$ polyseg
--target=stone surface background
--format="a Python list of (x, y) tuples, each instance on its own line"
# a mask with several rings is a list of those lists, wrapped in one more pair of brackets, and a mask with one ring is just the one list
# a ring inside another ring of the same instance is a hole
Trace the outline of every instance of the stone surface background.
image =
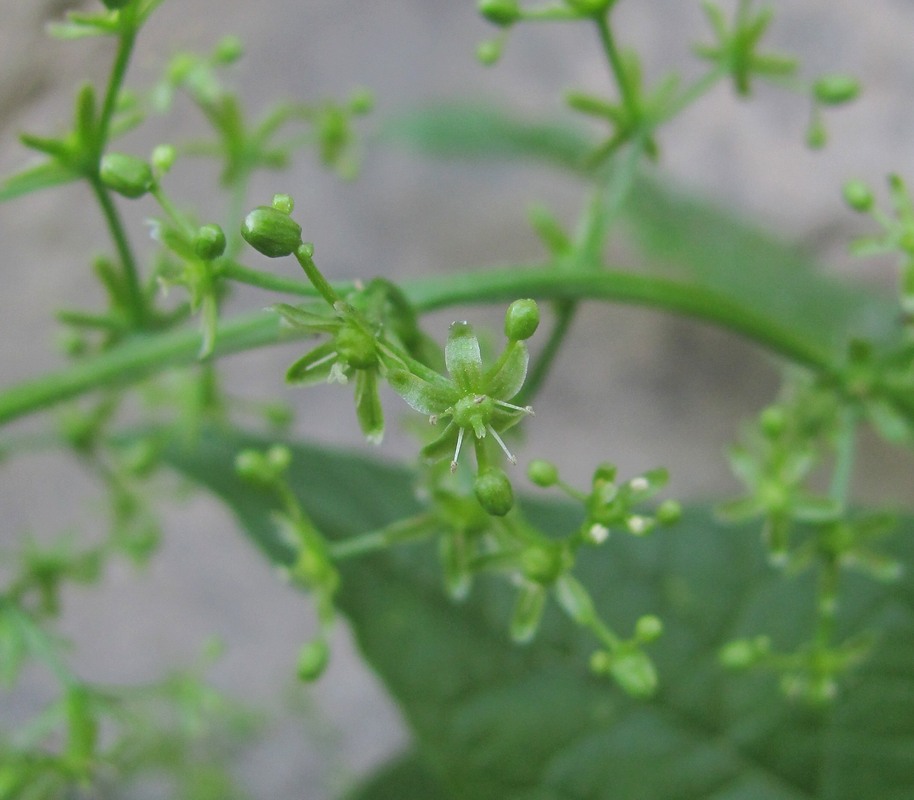
[[(891, 265), (854, 262), (845, 255), (847, 238), (863, 228), (840, 204), (840, 184), (851, 175), (879, 183), (887, 172), (912, 173), (914, 5), (904, 0), (777, 2), (771, 46), (802, 56), (805, 75), (844, 70), (862, 77), (868, 91), (854, 106), (829, 114), (830, 149), (812, 154), (802, 144), (808, 109), (805, 101), (762, 87), (752, 103), (739, 102), (722, 87), (663, 133), (664, 167), (676, 179), (770, 225), (822, 256), (831, 268), (863, 281), (892, 282)], [(376, 120), (421, 103), (481, 96), (533, 114), (554, 114), (565, 88), (605, 86), (605, 68), (589, 29), (525, 26), (513, 34), (503, 61), (494, 71), (481, 68), (473, 58), (475, 44), (492, 32), (475, 14), (473, 0), (312, 0), (308, 1), (173, 0), (161, 7), (141, 44), (131, 79), (148, 86), (162, 60), (178, 48), (209, 49), (224, 33), (242, 33), (248, 54), (235, 73), (244, 97), (255, 112), (277, 98), (340, 97), (359, 84), (371, 87), (377, 98)], [(562, 361), (540, 400), (524, 457), (549, 452), (572, 479), (584, 479), (592, 463), (611, 458), (629, 472), (662, 463), (670, 467), (678, 496), (701, 498), (732, 487), (721, 452), (744, 416), (768, 400), (775, 388), (773, 367), (756, 349), (709, 328), (632, 309), (592, 308), (582, 314)], [(193, 658), (203, 637), (218, 633), (228, 648), (214, 672), (218, 683), (248, 700), (281, 709), (297, 645), (307, 637), (314, 620), (300, 596), (283, 586), (236, 533), (227, 513), (200, 497), (166, 513), (170, 529), (162, 554), (142, 575), (117, 565), (100, 590), (72, 592), (65, 620), (85, 674), (113, 682), (145, 679)], [(540, 257), (539, 247), (524, 218), (528, 201), (543, 201), (570, 222), (582, 201), (579, 186), (545, 170), (415, 161), (403, 152), (369, 150), (360, 182), (343, 186), (305, 155), (287, 176), (262, 175), (252, 189), (251, 203), (264, 202), (275, 190), (288, 190), (331, 278), (383, 274), (395, 277)], [(48, 319), (55, 308), (97, 302), (87, 265), (102, 228), (81, 189), (69, 188), (0, 207), (0, 384), (7, 386), (59, 363)], [(332, 670), (308, 695), (306, 717), (285, 713), (266, 742), (247, 758), (243, 769), (260, 797), (330, 798), (339, 782), (365, 771), (405, 744), (406, 734), (393, 707), (340, 630)], [(28, 157), (13, 136), (18, 130), (50, 131), (68, 115), (74, 87), (86, 79), (102, 79), (110, 54), (108, 42), (61, 43), (45, 38), (42, 25), (72, 3), (0, 0), (0, 171), (5, 174)], [(94, 486), (74, 462), (37, 454), (0, 467), (0, 547), (8, 547), (25, 531), (92, 530)], [(683, 64), (695, 69), (687, 44), (706, 36), (699, 4), (690, 0), (619, 2), (619, 35), (645, 52), (648, 79)], [(231, 381), (255, 397), (288, 396), (301, 408), (301, 434), (358, 446), (349, 410), (338, 413), (338, 388), (291, 395), (280, 380), (292, 351), (278, 350), (230, 360)], [(906, 460), (868, 443), (860, 493), (872, 497), (904, 497), (912, 475)], [(185, 108), (174, 120), (154, 122), (128, 144), (141, 153), (160, 140), (200, 130), (195, 114)], [(174, 194), (210, 208), (205, 170), (191, 172)], [(43, 695), (40, 675), (32, 686), (1, 713), (20, 713)], [(154, 211), (141, 203), (131, 208), (134, 236), (141, 241), (143, 215)], [(235, 303), (248, 308), (266, 304), (263, 294), (242, 292)], [(405, 457), (410, 445), (393, 436), (382, 453)], [(432, 322), (443, 335), (451, 315), (437, 315)], [(499, 311), (480, 310), (473, 317), (498, 321)]]

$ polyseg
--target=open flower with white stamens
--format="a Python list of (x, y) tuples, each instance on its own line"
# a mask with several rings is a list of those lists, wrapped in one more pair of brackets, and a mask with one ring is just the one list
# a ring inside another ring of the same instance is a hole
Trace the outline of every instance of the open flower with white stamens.
[(440, 436), (422, 451), (423, 458), (434, 460), (450, 455), (452, 471), (456, 466), (461, 450), (468, 436), (475, 438), (478, 453), (490, 435), (513, 464), (516, 460), (499, 435), (533, 412), (531, 408), (509, 403), (520, 391), (526, 377), (529, 355), (523, 340), (510, 338), (502, 354), (488, 370), (484, 369), (477, 337), (468, 322), (454, 322), (451, 327), (445, 349), (445, 362), (450, 378), (433, 373), (420, 375), (401, 369), (392, 369), (387, 376), (390, 385), (414, 409), (428, 416), (433, 424), (446, 419), (446, 425)]

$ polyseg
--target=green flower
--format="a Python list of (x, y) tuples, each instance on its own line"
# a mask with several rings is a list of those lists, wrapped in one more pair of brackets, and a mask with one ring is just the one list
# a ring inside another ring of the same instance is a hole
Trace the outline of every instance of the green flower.
[(329, 340), (317, 346), (290, 366), (286, 374), (287, 382), (298, 385), (307, 385), (319, 382), (344, 383), (354, 380), (356, 413), (362, 432), (371, 443), (380, 444), (384, 433), (384, 422), (378, 387), (380, 363), (377, 339), (368, 322), (347, 305), (341, 302), (336, 310), (322, 303), (316, 303), (310, 306), (297, 307), (283, 304), (277, 305), (276, 309), (287, 323), (313, 334), (330, 334)]
[(478, 458), (485, 440), (490, 434), (511, 462), (516, 464), (516, 459), (503, 442), (500, 434), (533, 412), (530, 407), (522, 407), (509, 402), (520, 390), (525, 380), (529, 358), (526, 346), (522, 340), (510, 338), (504, 352), (488, 370), (484, 370), (477, 336), (468, 322), (454, 322), (451, 327), (445, 349), (445, 362), (450, 377), (446, 378), (430, 370), (422, 370), (421, 375), (406, 369), (391, 369), (387, 377), (392, 388), (414, 409), (429, 416), (431, 424), (436, 424), (444, 418), (447, 422), (442, 434), (421, 452), (424, 457), (432, 461), (452, 453), (451, 470), (455, 470), (464, 440), (468, 432), (476, 438)]

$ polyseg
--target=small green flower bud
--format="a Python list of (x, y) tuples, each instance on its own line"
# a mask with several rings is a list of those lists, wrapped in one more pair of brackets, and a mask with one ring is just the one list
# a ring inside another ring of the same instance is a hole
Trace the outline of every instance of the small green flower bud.
[(477, 499), (485, 511), (494, 516), (504, 516), (510, 511), (514, 503), (513, 489), (510, 480), (504, 471), (495, 467), (489, 467), (478, 474), (474, 483), (474, 492)]
[(809, 148), (815, 150), (823, 149), (826, 145), (828, 140), (828, 135), (824, 124), (821, 119), (815, 117), (810, 124), (806, 132), (806, 143)]
[(302, 646), (299, 652), (296, 671), (299, 679), (304, 682), (311, 682), (319, 678), (325, 670), (328, 664), (330, 656), (330, 647), (324, 639), (317, 639)]
[(101, 160), (99, 175), (102, 181), (109, 189), (131, 199), (139, 198), (148, 192), (154, 185), (154, 179), (151, 167), (147, 162), (137, 157), (119, 153), (107, 153)]
[(479, 0), (478, 7), (479, 12), (485, 19), (494, 24), (503, 27), (510, 26), (520, 18), (520, 9), (516, 0)]
[(551, 585), (573, 565), (573, 559), (567, 550), (559, 545), (544, 543), (527, 547), (520, 556), (520, 564), (525, 576), (531, 581), (545, 585)]
[(787, 417), (783, 409), (778, 406), (769, 406), (763, 410), (759, 416), (759, 425), (762, 432), (766, 438), (772, 439), (776, 439), (785, 431), (787, 424)]
[(278, 475), (287, 470), (291, 463), (292, 457), (290, 449), (284, 445), (278, 444), (270, 447), (266, 454), (267, 462), (274, 472), (274, 474)]
[(816, 100), (824, 105), (839, 105), (852, 101), (859, 95), (861, 88), (859, 83), (855, 78), (845, 75), (828, 75), (820, 78), (813, 84), (813, 93)]
[(355, 90), (350, 97), (348, 103), (349, 109), (352, 114), (359, 115), (365, 114), (371, 111), (374, 106), (374, 95), (369, 89), (362, 87)]
[(194, 250), (198, 257), (207, 261), (215, 259), (219, 257), (224, 253), (226, 246), (226, 237), (221, 227), (216, 224), (208, 224), (199, 228), (193, 242)]
[(655, 516), (658, 522), (663, 525), (671, 525), (676, 523), (682, 518), (682, 508), (679, 502), (672, 500), (664, 500), (657, 508)]
[(759, 636), (752, 639), (740, 639), (732, 641), (723, 646), (719, 652), (718, 656), (722, 665), (731, 669), (744, 669), (751, 666), (767, 655), (770, 649), (770, 640), (764, 636)]
[(855, 211), (862, 213), (868, 212), (872, 210), (874, 203), (873, 193), (867, 184), (861, 180), (857, 179), (853, 179), (845, 183), (843, 190), (844, 199), (848, 206)]
[(161, 175), (167, 173), (173, 165), (177, 157), (177, 152), (175, 147), (169, 144), (160, 144), (153, 149), (150, 160), (155, 171)]
[(485, 66), (491, 66), (497, 63), (501, 57), (503, 48), (503, 41), (500, 39), (482, 41), (477, 47), (476, 56), (478, 61)]
[(235, 461), (235, 471), (241, 477), (255, 483), (268, 483), (273, 475), (270, 470), (263, 455), (258, 451), (251, 449), (240, 451), (236, 456)]
[(219, 41), (213, 54), (213, 58), (216, 63), (226, 65), (233, 63), (240, 59), (244, 52), (243, 44), (240, 38), (236, 36), (230, 35), (223, 38)]
[(543, 459), (537, 459), (530, 462), (527, 469), (527, 475), (531, 482), (540, 487), (547, 488), (556, 484), (558, 480), (558, 471), (555, 465)]
[(504, 328), (506, 337), (510, 340), (516, 341), (529, 339), (535, 332), (538, 326), (540, 318), (538, 306), (533, 299), (522, 299), (513, 302), (506, 311)]
[(655, 641), (663, 634), (663, 623), (656, 615), (644, 615), (637, 620), (635, 630), (635, 637), (638, 642), (645, 644)]
[(271, 204), (273, 208), (286, 214), (290, 215), (294, 209), (294, 200), (289, 194), (278, 193), (273, 196)]
[(639, 649), (617, 653), (612, 659), (609, 670), (613, 678), (626, 693), (635, 698), (647, 698), (655, 693), (658, 683), (658, 677), (653, 663), (648, 655)]
[(256, 250), (262, 254), (271, 258), (287, 256), (295, 252), (301, 243), (301, 226), (286, 213), (274, 207), (260, 206), (251, 211), (244, 220), (241, 229), (242, 237)]

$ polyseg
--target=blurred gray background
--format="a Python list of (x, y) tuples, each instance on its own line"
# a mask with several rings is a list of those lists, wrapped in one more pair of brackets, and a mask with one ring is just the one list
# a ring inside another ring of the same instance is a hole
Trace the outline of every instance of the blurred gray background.
[[(258, 796), (322, 800), (405, 745), (407, 737), (395, 709), (358, 659), (343, 627), (337, 632), (332, 669), (313, 689), (289, 688), (296, 650), (314, 628), (310, 607), (299, 594), (285, 587), (239, 535), (225, 511), (199, 496), (165, 512), (169, 527), (162, 552), (144, 572), (116, 564), (100, 589), (72, 591), (64, 618), (80, 670), (97, 681), (126, 682), (152, 678), (168, 666), (191, 662), (205, 636), (218, 634), (228, 650), (213, 672), (217, 684), (280, 715), (266, 741), (246, 758), (243, 768)], [(857, 104), (828, 114), (830, 147), (814, 154), (802, 144), (809, 111), (806, 100), (761, 87), (750, 104), (721, 87), (662, 132), (663, 166), (678, 181), (783, 232), (852, 280), (892, 285), (892, 264), (854, 261), (845, 254), (848, 239), (866, 228), (839, 201), (842, 181), (858, 175), (879, 186), (891, 170), (912, 178), (914, 4), (904, 0), (773, 2), (778, 14), (769, 39), (772, 48), (801, 56), (805, 76), (841, 70), (860, 76), (867, 90)], [(308, 0), (170, 0), (157, 13), (140, 43), (130, 81), (148, 88), (166, 58), (183, 48), (207, 52), (228, 32), (242, 35), (247, 55), (233, 71), (242, 96), (254, 114), (281, 98), (308, 100), (345, 96), (357, 85), (372, 88), (378, 104), (366, 132), (386, 117), (425, 103), (482, 97), (532, 115), (556, 115), (566, 88), (605, 89), (608, 78), (595, 37), (583, 26), (522, 26), (512, 35), (501, 64), (486, 70), (474, 60), (475, 46), (495, 31), (478, 18), (473, 0)], [(520, 461), (548, 453), (572, 482), (584, 482), (596, 461), (613, 460), (628, 474), (664, 463), (673, 475), (671, 493), (686, 498), (714, 496), (733, 488), (723, 453), (743, 418), (770, 400), (777, 388), (775, 367), (756, 348), (705, 326), (631, 308), (586, 307), (538, 406)], [(525, 217), (528, 203), (542, 202), (572, 223), (585, 197), (579, 184), (542, 168), (428, 162), (389, 148), (368, 148), (361, 179), (348, 185), (318, 167), (306, 151), (286, 175), (262, 174), (253, 185), (249, 204), (266, 203), (274, 191), (290, 191), (320, 264), (333, 280), (381, 274), (395, 278), (542, 257)], [(7, 386), (60, 364), (49, 319), (57, 307), (92, 307), (100, 297), (89, 276), (89, 261), (105, 234), (83, 189), (71, 187), (0, 207), (3, 289), (0, 293), (0, 384)], [(46, 38), (42, 27), (72, 3), (0, 0), (0, 172), (6, 174), (30, 158), (14, 137), (21, 130), (49, 134), (68, 120), (74, 88), (86, 80), (102, 81), (112, 52), (109, 41), (59, 42)], [(25, 532), (43, 534), (98, 526), (97, 489), (72, 460), (34, 454), (0, 466), (0, 545), (7, 548)], [(237, 393), (263, 398), (286, 397), (298, 407), (301, 435), (363, 448), (339, 386), (294, 393), (282, 385), (283, 370), (298, 350), (285, 347), (231, 359), (225, 366)], [(699, 68), (687, 47), (709, 35), (697, 0), (620, 0), (616, 13), (620, 40), (641, 50), (649, 82), (678, 67), (693, 75)], [(907, 460), (868, 441), (857, 492), (874, 499), (906, 497), (912, 473)], [(122, 145), (136, 154), (202, 130), (197, 113), (182, 103), (175, 118), (154, 121)], [(212, 171), (188, 165), (187, 176), (167, 185), (179, 201), (211, 209)], [(130, 206), (132, 236), (142, 245), (152, 204), (144, 200)], [(255, 309), (274, 301), (274, 295), (241, 291), (233, 307)], [(40, 676), (31, 691), (17, 695), (11, 712), (19, 713), (42, 696)], [(406, 458), (412, 444), (392, 435), (380, 454)], [(289, 690), (304, 698), (305, 714), (287, 712)], [(452, 313), (432, 317), (432, 328), (442, 339)], [(498, 323), (501, 310), (482, 309), (471, 318)], [(270, 268), (295, 276), (294, 264), (273, 262)], [(395, 420), (403, 407), (389, 396), (388, 415)], [(48, 417), (15, 428), (33, 430)]]

